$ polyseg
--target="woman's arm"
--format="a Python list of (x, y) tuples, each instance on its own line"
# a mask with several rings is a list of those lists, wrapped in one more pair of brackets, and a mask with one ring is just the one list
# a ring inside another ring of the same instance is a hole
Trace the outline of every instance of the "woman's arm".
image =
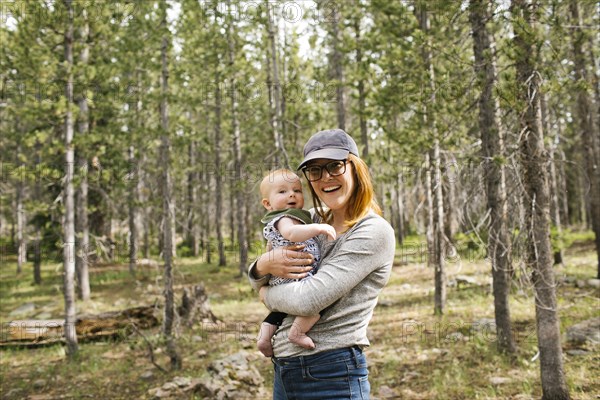
[(330, 305), (350, 291), (372, 272), (381, 267), (391, 267), (395, 249), (395, 242), (393, 230), (387, 222), (380, 218), (370, 218), (362, 223), (346, 236), (338, 249), (321, 264), (317, 274), (309, 279), (266, 288), (264, 290), (264, 302), (268, 309), (284, 312), (293, 315), (313, 315)]

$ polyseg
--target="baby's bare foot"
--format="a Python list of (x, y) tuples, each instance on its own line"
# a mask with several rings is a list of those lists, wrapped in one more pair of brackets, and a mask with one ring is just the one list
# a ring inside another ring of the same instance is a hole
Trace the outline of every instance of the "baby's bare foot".
[(265, 340), (259, 339), (257, 342), (257, 346), (260, 352), (266, 357), (272, 357), (273, 355), (273, 350), (270, 338), (268, 339), (265, 338)]
[(300, 346), (307, 349), (315, 349), (316, 347), (312, 339), (305, 334), (301, 333), (293, 335), (290, 335), (289, 339), (290, 341), (291, 342)]
[(270, 323), (263, 322), (260, 327), (259, 334), (257, 340), (257, 346), (260, 352), (266, 357), (273, 357), (273, 351), (271, 339), (277, 330), (277, 326), (269, 324)]

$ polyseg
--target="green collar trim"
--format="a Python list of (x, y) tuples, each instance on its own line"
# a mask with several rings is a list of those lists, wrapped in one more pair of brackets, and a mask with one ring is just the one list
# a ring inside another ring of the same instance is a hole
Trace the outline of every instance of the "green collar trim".
[(264, 215), (262, 219), (261, 218), (261, 223), (265, 224), (269, 222), (277, 216), (282, 215), (288, 215), (294, 217), (298, 219), (306, 224), (310, 224), (313, 223), (310, 212), (306, 210), (300, 209), (296, 209), (292, 208), (290, 209), (276, 210), (270, 211)]

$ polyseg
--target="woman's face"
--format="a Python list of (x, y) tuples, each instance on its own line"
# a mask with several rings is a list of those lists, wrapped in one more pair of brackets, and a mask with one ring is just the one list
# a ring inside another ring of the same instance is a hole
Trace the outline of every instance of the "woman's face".
[(336, 176), (331, 176), (324, 166), (329, 163), (336, 160), (326, 159), (317, 159), (310, 162), (306, 167), (319, 166), (323, 167), (321, 178), (310, 183), (315, 192), (321, 201), (335, 214), (346, 213), (348, 205), (355, 188), (353, 165), (351, 162), (346, 160), (344, 173)]

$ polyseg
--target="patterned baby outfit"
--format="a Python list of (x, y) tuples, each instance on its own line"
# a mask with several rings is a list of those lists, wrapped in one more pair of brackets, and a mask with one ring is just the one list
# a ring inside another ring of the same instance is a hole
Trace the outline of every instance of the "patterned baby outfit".
[[(318, 245), (315, 239), (311, 238), (303, 242), (298, 243), (292, 242), (284, 238), (275, 226), (277, 222), (284, 217), (288, 217), (293, 218), (305, 224), (310, 224), (312, 221), (309, 211), (298, 209), (286, 209), (284, 210), (272, 211), (266, 214), (261, 221), (266, 224), (263, 230), (263, 235), (271, 244), (273, 249), (284, 246), (303, 244), (306, 246), (300, 251), (312, 254), (314, 258), (313, 269), (310, 270), (306, 278), (313, 275), (317, 272), (318, 264), (320, 260), (320, 253)], [(272, 276), (269, 281), (269, 285), (273, 286), (291, 282), (299, 281), (299, 279), (284, 278)]]

